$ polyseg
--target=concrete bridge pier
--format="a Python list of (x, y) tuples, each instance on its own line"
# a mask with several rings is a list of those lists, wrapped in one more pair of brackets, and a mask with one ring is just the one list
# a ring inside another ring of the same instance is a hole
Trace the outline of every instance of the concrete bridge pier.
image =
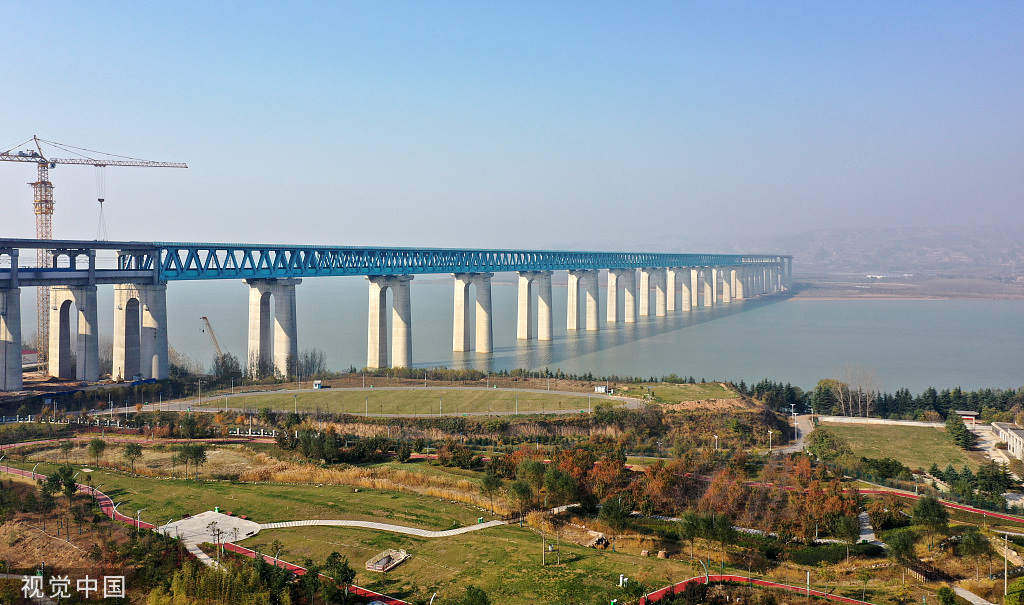
[(636, 310), (637, 286), (636, 269), (629, 269), (625, 271), (624, 280), (624, 323), (635, 323), (637, 317)]
[(681, 310), (686, 311), (692, 310), (691, 290), (692, 286), (691, 281), (691, 268), (680, 268), (678, 277), (681, 288), (681, 296), (680, 300), (681, 304)]
[(713, 277), (713, 273), (711, 269), (707, 267), (702, 269), (703, 302), (702, 306), (709, 307), (713, 306), (714, 302), (714, 291), (712, 285)]
[(392, 292), (391, 367), (411, 367), (412, 337), (410, 283), (413, 278), (410, 274), (398, 276), (366, 276), (369, 283), (368, 331), (368, 351), (367, 368), (377, 368), (388, 367), (388, 345), (387, 292), (389, 288)]
[(667, 297), (666, 306), (667, 312), (674, 312), (677, 308), (678, 291), (677, 282), (677, 273), (679, 269), (674, 267), (666, 268), (666, 281), (665, 288)]
[(640, 268), (639, 293), (639, 316), (644, 317), (650, 315), (650, 298), (651, 278), (655, 269), (651, 268)]
[(722, 276), (721, 287), (721, 300), (723, 304), (727, 304), (731, 302), (732, 298), (732, 282), (731, 277), (732, 271), (728, 268), (723, 269), (718, 270)]
[(691, 303), (691, 309), (696, 309), (699, 305), (699, 295), (700, 275), (700, 271), (698, 267), (690, 267)]
[[(578, 330), (584, 327), (583, 321), (579, 312), (580, 294), (580, 285), (582, 281), (585, 303), (585, 329), (589, 331), (600, 330), (599, 321), (600, 312), (599, 305), (598, 280), (599, 270), (570, 270), (568, 281), (567, 316), (567, 330)], [(627, 316), (628, 320), (629, 295), (627, 290), (626, 298)]]
[(138, 374), (145, 379), (166, 379), (168, 375), (168, 345), (166, 311), (166, 284), (121, 284), (114, 287), (115, 298), (112, 377), (130, 380)]
[[(552, 325), (552, 301), (551, 271), (520, 271), (519, 276), (519, 288), (517, 326), (517, 339), (526, 340), (532, 339), (536, 336), (540, 340), (551, 340), (553, 336)], [(535, 296), (537, 300), (536, 313), (536, 326), (534, 320), (534, 302)], [(570, 294), (573, 287), (571, 276), (570, 278)]]
[(466, 273), (464, 274), (453, 274), (455, 281), (453, 327), (453, 351), (460, 352), (472, 350), (470, 335), (469, 308), (469, 286), (473, 284), (476, 288), (475, 302), (476, 306), (476, 351), (480, 353), (492, 353), (491, 286), (492, 273)]
[(622, 269), (608, 269), (607, 288), (606, 319), (608, 323), (618, 323), (619, 295), (628, 270)]
[[(296, 301), (295, 286), (301, 283), (301, 279), (290, 278), (278, 279), (248, 279), (244, 281), (250, 286), (248, 336), (248, 354), (247, 363), (250, 373), (287, 376), (295, 370), (287, 365), (298, 358)], [(272, 300), (275, 306), (271, 309)]]
[[(0, 367), (0, 391), (19, 391), (23, 388), (22, 367), (22, 349), (20, 287), (0, 289)], [(17, 266), (15, 261), (11, 266)]]
[(744, 278), (743, 276), (744, 272), (742, 268), (733, 268), (731, 271), (731, 279), (733, 286), (733, 296), (734, 300), (743, 300), (745, 296), (744, 293)]
[(652, 274), (655, 291), (655, 315), (658, 317), (663, 317), (667, 315), (667, 294), (666, 290), (667, 272), (666, 268), (656, 268)]
[[(96, 382), (99, 378), (98, 331), (97, 312), (97, 292), (96, 285), (90, 286), (57, 286), (51, 287), (50, 299), (49, 374), (62, 378)], [(78, 326), (75, 347), (75, 369), (72, 373), (71, 336), (70, 327), (72, 303), (78, 311), (77, 322)]]

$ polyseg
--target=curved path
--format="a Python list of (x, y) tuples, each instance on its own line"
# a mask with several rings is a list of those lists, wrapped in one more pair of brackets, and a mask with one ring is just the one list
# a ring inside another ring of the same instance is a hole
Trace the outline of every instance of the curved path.
[(351, 520), (305, 520), (303, 521), (277, 522), (259, 525), (261, 530), (308, 526), (334, 526), (363, 528), (404, 534), (427, 538), (447, 537), (505, 524), (502, 520), (496, 520), (449, 530), (437, 531), (375, 522)]

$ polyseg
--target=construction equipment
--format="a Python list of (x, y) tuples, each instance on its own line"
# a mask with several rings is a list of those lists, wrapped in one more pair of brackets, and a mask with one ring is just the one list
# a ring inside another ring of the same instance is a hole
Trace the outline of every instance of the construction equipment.
[(207, 317), (205, 316), (199, 318), (204, 322), (205, 326), (205, 332), (208, 332), (210, 338), (212, 342), (218, 359), (222, 359), (223, 355), (221, 348), (217, 340), (213, 329)]
[[(90, 165), (99, 168), (111, 166), (160, 167), (187, 168), (186, 164), (143, 160), (80, 148), (41, 139), (35, 136), (7, 150), (0, 152), (0, 161), (35, 163), (37, 167), (37, 180), (30, 184), (33, 188), (33, 202), (36, 219), (36, 238), (42, 240), (52, 239), (52, 217), (54, 209), (53, 186), (48, 177), (48, 172), (59, 164)], [(50, 293), (48, 288), (40, 286), (37, 290), (37, 349), (39, 368), (48, 368), (47, 361), (49, 324), (49, 307)], [(68, 158), (46, 157), (41, 144), (46, 144), (78, 157)], [(50, 253), (40, 248), (37, 252), (37, 267), (46, 267), (50, 265)], [(35, 148), (15, 151), (18, 147), (27, 146), (31, 142)], [(91, 157), (86, 154), (101, 155), (111, 159)]]

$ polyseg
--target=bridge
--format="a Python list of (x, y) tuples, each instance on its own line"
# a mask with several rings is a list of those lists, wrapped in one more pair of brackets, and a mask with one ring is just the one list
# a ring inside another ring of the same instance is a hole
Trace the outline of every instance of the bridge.
[[(114, 285), (113, 376), (165, 379), (168, 375), (166, 292), (168, 282), (222, 279), (241, 279), (249, 286), (248, 370), (288, 375), (288, 360), (297, 358), (296, 287), (307, 277), (363, 276), (369, 284), (367, 368), (412, 366), (412, 321), (410, 288), (415, 275), (448, 274), (453, 276), (453, 352), (492, 353), (491, 277), (500, 272), (518, 274), (517, 339), (552, 340), (552, 276), (555, 271), (568, 272), (567, 329), (600, 330), (599, 276), (604, 273), (607, 292), (604, 321), (632, 323), (645, 316), (690, 311), (784, 291), (792, 281), (792, 256), (782, 255), (686, 254), (661, 253), (312, 246), (68, 240), (0, 239), (0, 391), (14, 391), (22, 389), (20, 287), (48, 287), (51, 291), (47, 372), (57, 377), (90, 381), (99, 380), (97, 286)], [(48, 266), (21, 266), (22, 250), (47, 251)], [(72, 307), (77, 312), (77, 335), (70, 334)], [(392, 315), (388, 319), (387, 292), (392, 296)], [(475, 304), (475, 326), (470, 326), (471, 306)], [(72, 370), (72, 344), (79, 361)]]

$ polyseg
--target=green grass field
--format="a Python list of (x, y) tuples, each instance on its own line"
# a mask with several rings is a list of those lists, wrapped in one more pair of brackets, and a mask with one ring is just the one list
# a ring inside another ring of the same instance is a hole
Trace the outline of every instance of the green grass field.
[(943, 470), (949, 463), (959, 469), (966, 464), (976, 470), (983, 459), (981, 452), (967, 452), (954, 445), (948, 438), (944, 429), (928, 427), (897, 426), (869, 424), (821, 423), (848, 442), (855, 455), (872, 458), (892, 457), (912, 469), (928, 469), (934, 461)]
[[(473, 507), (421, 495), (360, 488), (358, 492), (351, 486), (323, 485), (242, 484), (219, 481), (188, 481), (147, 477), (134, 477), (121, 473), (97, 469), (92, 472), (92, 485), (110, 496), (123, 512), (146, 508), (143, 519), (160, 526), (170, 519), (179, 519), (185, 514), (195, 514), (218, 507), (222, 510), (249, 517), (260, 523), (310, 519), (349, 519), (386, 522), (435, 530), (441, 530), (476, 523), (479, 516), (492, 517)], [(53, 464), (41, 463), (36, 471), (45, 475), (57, 467)], [(31, 469), (35, 463), (11, 463), (15, 467)], [(83, 466), (73, 465), (77, 473)], [(79, 475), (79, 483), (85, 479), (84, 475)]]
[(388, 574), (386, 592), (401, 597), (428, 597), (436, 591), (440, 597), (458, 595), (468, 583), (485, 588), (492, 603), (524, 604), (531, 603), (584, 603), (605, 604), (616, 598), (624, 603), (624, 592), (617, 586), (618, 574), (623, 573), (653, 588), (695, 575), (689, 561), (671, 560), (594, 550), (563, 542), (560, 547), (561, 565), (554, 565), (555, 555), (551, 552), (548, 566), (541, 566), (542, 538), (535, 531), (513, 525), (488, 529), (447, 538), (425, 539), (410, 536), (345, 528), (313, 527), (268, 530), (240, 543), (251, 548), (278, 540), (287, 545), (290, 561), (307, 557), (321, 562), (334, 550), (347, 557), (358, 571), (356, 584), (381, 590), (380, 575), (365, 571), (364, 562), (385, 548), (406, 549), (412, 558)]
[(670, 404), (711, 399), (734, 399), (740, 396), (737, 392), (718, 383), (694, 384), (649, 383), (642, 385), (625, 385), (628, 389), (621, 388), (616, 393), (631, 396), (642, 396), (649, 386), (657, 402)]
[[(377, 389), (351, 390), (329, 389), (291, 393), (267, 392), (233, 396), (226, 399), (228, 408), (243, 409), (260, 409), (269, 407), (277, 411), (317, 411), (363, 415), (410, 414), (425, 415), (499, 412), (514, 413), (518, 407), (519, 413), (532, 413), (559, 410), (588, 411), (588, 407), (609, 400), (585, 395), (485, 389), (420, 388), (416, 389)], [(225, 406), (225, 397), (204, 400), (203, 405), (215, 408)], [(613, 405), (622, 405), (621, 401), (613, 400)]]

